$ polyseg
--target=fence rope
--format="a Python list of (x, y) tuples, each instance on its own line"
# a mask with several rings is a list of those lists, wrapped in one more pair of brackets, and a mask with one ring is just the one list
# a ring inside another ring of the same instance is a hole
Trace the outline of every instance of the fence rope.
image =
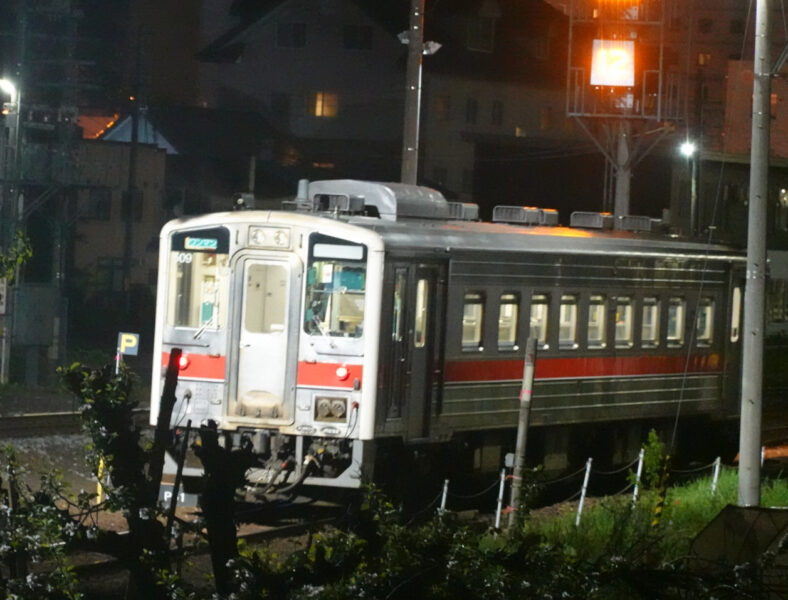
[(696, 469), (688, 469), (684, 470), (678, 469), (671, 469), (672, 472), (678, 474), (688, 474), (697, 472), (709, 469), (713, 467), (716, 461), (713, 461), (707, 465), (695, 468)]
[(447, 495), (450, 497), (462, 499), (470, 499), (478, 497), (483, 495), (488, 492), (500, 483), (500, 479), (498, 477), (491, 485), (485, 489), (477, 493), (468, 495), (456, 494), (449, 491)]
[(542, 482), (538, 482), (539, 485), (550, 485), (564, 481), (572, 478), (580, 474), (585, 472), (586, 467), (584, 466), (572, 473), (561, 477), (556, 479), (544, 481)]
[(607, 476), (615, 475), (625, 471), (629, 469), (638, 462), (639, 458), (637, 457), (626, 465), (615, 470), (611, 471), (604, 471), (592, 469), (592, 474)]

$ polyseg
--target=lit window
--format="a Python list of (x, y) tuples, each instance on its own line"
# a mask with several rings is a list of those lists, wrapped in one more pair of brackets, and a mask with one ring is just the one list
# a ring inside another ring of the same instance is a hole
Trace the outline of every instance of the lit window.
[(711, 54), (709, 53), (699, 53), (697, 59), (698, 65), (700, 66), (704, 66), (710, 64), (711, 60)]
[(696, 319), (696, 344), (699, 346), (711, 346), (713, 339), (714, 299), (705, 297), (700, 299)]
[(588, 348), (604, 348), (606, 345), (606, 307), (605, 296), (601, 295), (592, 295), (589, 302), (588, 323)]
[(633, 306), (632, 299), (628, 297), (616, 297), (616, 304), (615, 329), (615, 344), (616, 348), (630, 348), (633, 344)]
[(482, 340), (484, 304), (484, 296), (480, 293), (473, 292), (464, 294), (464, 302), (462, 322), (462, 346), (463, 350), (482, 350)]
[(519, 295), (512, 293), (501, 294), (500, 303), (498, 325), (498, 346), (500, 350), (517, 350), (517, 336), (519, 301)]
[(682, 298), (674, 297), (669, 300), (668, 312), (667, 337), (667, 342), (669, 347), (681, 347), (684, 343), (685, 317), (685, 300)]
[(577, 319), (578, 307), (576, 295), (562, 295), (559, 316), (559, 348), (564, 349), (572, 349), (577, 348)]
[(536, 338), (539, 348), (548, 348), (547, 344), (549, 296), (545, 294), (534, 294), (531, 299), (530, 322), (530, 336)]
[(336, 93), (326, 92), (316, 92), (313, 97), (312, 108), (312, 114), (317, 117), (331, 118), (336, 117), (338, 109), (338, 96)]
[(647, 297), (643, 299), (642, 313), (641, 344), (644, 347), (657, 347), (659, 344), (659, 330), (660, 304), (658, 299), (654, 297)]

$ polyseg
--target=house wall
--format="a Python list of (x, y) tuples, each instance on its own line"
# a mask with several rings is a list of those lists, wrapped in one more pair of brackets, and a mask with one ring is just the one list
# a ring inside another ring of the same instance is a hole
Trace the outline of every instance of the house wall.
[[(73, 269), (87, 275), (86, 283), (90, 292), (119, 291), (122, 273), (121, 269), (124, 249), (125, 223), (123, 216), (123, 200), (128, 184), (130, 145), (103, 141), (82, 141), (78, 148), (78, 168), (80, 184), (77, 194), (74, 237), (80, 242), (73, 245)], [(166, 217), (163, 204), (166, 153), (152, 146), (139, 145), (137, 151), (137, 171), (136, 184), (141, 196), (142, 207), (133, 223), (132, 234), (133, 261), (131, 279), (132, 285), (144, 285), (155, 291), (155, 275), (157, 267), (158, 235)]]
[[(201, 68), (201, 96), (208, 107), (260, 109), (270, 116), (271, 122), (295, 135), (308, 138), (388, 140), (401, 136), (404, 87), (404, 50), (397, 38), (381, 27), (352, 1), (315, 2), (311, 0), (292, 0), (281, 4), (237, 39), (246, 46), (241, 59), (235, 63), (204, 63)], [(346, 25), (372, 28), (371, 49), (347, 49), (343, 47), (343, 32)], [(288, 47), (277, 38), (277, 29), (292, 24), (304, 24), (304, 47)], [(336, 116), (315, 116), (315, 97), (316, 92), (337, 94)]]

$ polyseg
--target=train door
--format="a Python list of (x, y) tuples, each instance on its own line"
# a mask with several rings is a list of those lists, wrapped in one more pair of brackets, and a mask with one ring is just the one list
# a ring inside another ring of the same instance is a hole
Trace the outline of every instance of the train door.
[(443, 317), (444, 290), (442, 272), (443, 266), (431, 264), (395, 266), (393, 341), (392, 405), (401, 406), (405, 437), (411, 441), (428, 438), (430, 434), (431, 409), (439, 403), (438, 397), (442, 376), (440, 335)]
[(235, 403), (229, 406), (230, 416), (263, 419), (280, 423), (292, 423), (294, 416), (295, 364), (301, 265), (299, 259), (292, 255), (272, 255), (268, 256), (247, 256), (241, 259), (238, 270), (243, 274), (241, 282), (237, 280), (236, 297), (240, 299), (240, 309), (237, 313), (237, 347)]

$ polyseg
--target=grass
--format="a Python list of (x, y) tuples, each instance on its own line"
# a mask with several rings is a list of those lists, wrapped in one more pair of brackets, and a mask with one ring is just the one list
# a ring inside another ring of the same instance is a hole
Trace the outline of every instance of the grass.
[[(711, 478), (707, 477), (688, 484), (668, 488), (660, 518), (654, 525), (658, 495), (656, 491), (650, 490), (643, 493), (634, 508), (630, 496), (605, 497), (585, 509), (579, 526), (575, 526), (576, 512), (569, 508), (555, 518), (542, 520), (535, 517), (526, 520), (524, 526), (527, 534), (541, 535), (547, 543), (566, 548), (566, 552), (579, 559), (593, 561), (603, 556), (619, 555), (630, 556), (634, 553), (646, 553), (659, 563), (671, 562), (685, 557), (694, 538), (725, 505), (737, 503), (738, 475), (736, 469), (722, 469), (715, 493), (711, 493)], [(762, 507), (788, 507), (788, 480), (777, 478), (766, 480), (762, 486)]]

